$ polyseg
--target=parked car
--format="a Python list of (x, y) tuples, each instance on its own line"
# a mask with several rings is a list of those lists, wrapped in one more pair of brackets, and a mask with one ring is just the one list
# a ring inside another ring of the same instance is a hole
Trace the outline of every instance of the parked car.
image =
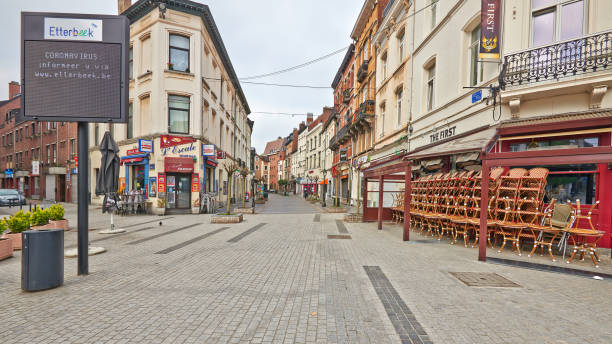
[(13, 206), (22, 205), (26, 205), (26, 198), (18, 191), (14, 189), (0, 189), (0, 206), (4, 206), (15, 205)]

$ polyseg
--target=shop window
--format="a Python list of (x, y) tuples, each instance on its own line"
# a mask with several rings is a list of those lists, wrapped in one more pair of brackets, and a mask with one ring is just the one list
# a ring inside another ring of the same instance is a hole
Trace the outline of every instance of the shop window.
[(543, 140), (527, 142), (510, 143), (510, 152), (517, 152), (531, 150), (561, 149), (599, 147), (599, 137), (585, 137), (583, 138), (577, 138), (557, 139)]
[(479, 44), (480, 41), (481, 27), (479, 24), (470, 34), (470, 43), (468, 51), (469, 55), (470, 67), (470, 75), (469, 86), (475, 86), (483, 81), (483, 70), (484, 64), (478, 60)]
[(532, 46), (536, 47), (549, 44), (555, 42), (569, 40), (583, 36), (585, 21), (585, 0), (532, 0)]
[(596, 201), (597, 175), (597, 166), (594, 164), (582, 164), (578, 165), (542, 166), (548, 168), (550, 172), (547, 181), (545, 198), (545, 202), (550, 202), (553, 198), (560, 202), (564, 202), (568, 201), (574, 202), (578, 199), (583, 204), (592, 204)]
[(189, 117), (190, 101), (189, 97), (172, 95), (169, 95), (168, 101), (169, 107), (169, 132), (174, 133), (189, 134)]
[(189, 38), (184, 36), (172, 34), (171, 33), (169, 43), (169, 58), (170, 56), (169, 65), (169, 69), (186, 72), (189, 72)]

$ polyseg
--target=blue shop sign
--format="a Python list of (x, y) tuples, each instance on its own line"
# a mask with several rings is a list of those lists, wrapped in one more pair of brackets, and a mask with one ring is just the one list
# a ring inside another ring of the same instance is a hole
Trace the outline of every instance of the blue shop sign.
[(152, 153), (153, 151), (153, 140), (151, 140), (139, 139), (138, 146), (138, 151), (145, 153)]
[(13, 169), (6, 169), (5, 172), (5, 177), (10, 178), (12, 178), (14, 176), (14, 172)]

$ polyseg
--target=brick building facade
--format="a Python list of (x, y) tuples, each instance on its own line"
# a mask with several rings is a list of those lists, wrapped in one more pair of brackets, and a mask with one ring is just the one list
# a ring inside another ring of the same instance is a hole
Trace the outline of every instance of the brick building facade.
[[(28, 198), (48, 200), (62, 202), (72, 202), (76, 200), (76, 163), (74, 159), (77, 154), (77, 123), (59, 122), (43, 122), (23, 121), (19, 119), (21, 100), (19, 83), (13, 81), (9, 83), (9, 99), (0, 102), (0, 113), (3, 117), (0, 124), (0, 178), (2, 188), (10, 188), (19, 190)], [(38, 171), (32, 166), (39, 163)]]

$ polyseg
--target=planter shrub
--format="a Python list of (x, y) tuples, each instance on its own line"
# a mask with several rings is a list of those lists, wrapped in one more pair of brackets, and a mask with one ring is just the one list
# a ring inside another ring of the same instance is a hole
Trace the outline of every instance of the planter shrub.
[(0, 260), (2, 260), (13, 256), (13, 250), (12, 239), (8, 238), (0, 238)]

